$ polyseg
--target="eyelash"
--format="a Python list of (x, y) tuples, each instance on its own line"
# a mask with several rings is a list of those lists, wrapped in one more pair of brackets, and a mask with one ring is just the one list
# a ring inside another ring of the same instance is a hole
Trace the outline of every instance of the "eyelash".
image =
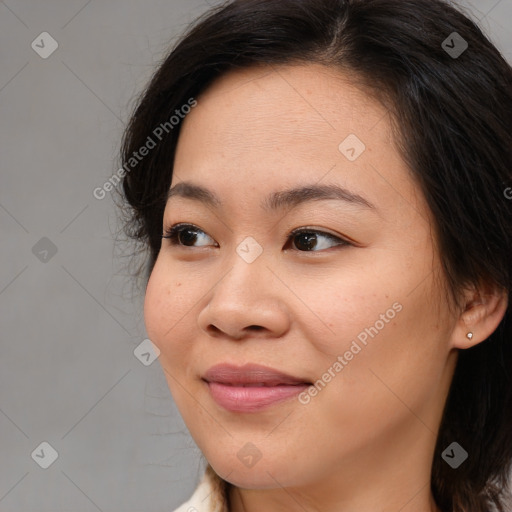
[[(197, 247), (184, 245), (179, 242), (179, 234), (187, 228), (191, 231), (203, 233), (208, 236), (203, 230), (191, 224), (180, 223), (172, 226), (166, 229), (162, 238), (165, 239), (169, 239), (171, 244), (175, 246), (185, 247), (192, 249)], [(337, 247), (339, 247), (354, 245), (349, 241), (323, 231), (311, 228), (306, 228), (304, 227), (293, 230), (288, 237), (286, 245), (295, 237), (303, 233), (321, 235), (328, 239), (337, 243), (334, 247), (330, 247), (329, 249)], [(327, 248), (319, 251), (302, 251), (295, 249), (300, 252), (322, 252), (328, 250)]]

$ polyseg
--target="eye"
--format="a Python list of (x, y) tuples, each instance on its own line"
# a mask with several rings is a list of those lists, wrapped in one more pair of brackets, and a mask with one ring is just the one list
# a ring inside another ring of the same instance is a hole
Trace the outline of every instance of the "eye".
[(300, 252), (316, 252), (327, 249), (334, 246), (341, 246), (352, 245), (347, 241), (342, 239), (334, 235), (314, 229), (308, 228), (301, 228), (293, 231), (288, 238), (287, 244), (295, 239), (294, 245)]
[[(334, 235), (318, 230), (310, 228), (300, 228), (293, 231), (288, 238), (285, 249), (293, 242), (293, 246), (300, 252), (316, 252), (336, 246), (344, 246), (351, 245), (349, 242)], [(194, 225), (188, 224), (177, 224), (167, 229), (162, 237), (170, 240), (172, 245), (190, 247), (203, 247), (208, 246), (208, 239), (212, 242), (215, 247), (219, 246), (206, 233)], [(193, 245), (201, 239), (204, 243), (197, 245)]]
[[(180, 245), (188, 247), (194, 247), (194, 243), (199, 239), (204, 241), (207, 239), (213, 241), (213, 239), (200, 229), (190, 224), (176, 224), (166, 230), (162, 238), (169, 239), (172, 245)], [(209, 244), (205, 243), (198, 246), (206, 246)], [(219, 245), (214, 243), (216, 247)]]

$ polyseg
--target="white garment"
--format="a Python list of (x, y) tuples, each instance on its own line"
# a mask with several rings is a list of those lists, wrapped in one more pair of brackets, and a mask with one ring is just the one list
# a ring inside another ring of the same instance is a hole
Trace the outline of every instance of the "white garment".
[(220, 502), (217, 496), (214, 496), (214, 490), (210, 478), (206, 472), (193, 494), (189, 500), (173, 511), (174, 512), (221, 512), (226, 509), (226, 504)]

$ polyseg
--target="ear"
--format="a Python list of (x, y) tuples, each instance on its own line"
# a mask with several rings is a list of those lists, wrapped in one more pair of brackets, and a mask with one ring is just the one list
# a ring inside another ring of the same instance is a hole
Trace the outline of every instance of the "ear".
[[(508, 291), (487, 283), (466, 289), (464, 293), (464, 299), (462, 311), (452, 333), (451, 342), (452, 347), (462, 349), (470, 348), (486, 340), (497, 328), (504, 316), (508, 306)], [(471, 333), (468, 338), (468, 333)]]

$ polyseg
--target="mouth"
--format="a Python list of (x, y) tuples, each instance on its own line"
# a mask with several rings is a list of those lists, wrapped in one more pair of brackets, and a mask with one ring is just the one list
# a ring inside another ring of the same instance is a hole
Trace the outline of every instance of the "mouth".
[(257, 412), (276, 404), (292, 398), (309, 387), (312, 383), (303, 378), (295, 377), (283, 372), (265, 366), (250, 364), (242, 366), (235, 366), (227, 364), (221, 364), (210, 368), (204, 375), (202, 379), (208, 387), (209, 392), (214, 401), (223, 408), (232, 412)]
[(300, 383), (296, 384), (289, 384), (281, 383), (271, 384), (267, 382), (253, 382), (249, 383), (245, 382), (215, 382), (221, 384), (222, 384), (226, 386), (237, 387), (270, 387), (283, 386), (300, 385)]

